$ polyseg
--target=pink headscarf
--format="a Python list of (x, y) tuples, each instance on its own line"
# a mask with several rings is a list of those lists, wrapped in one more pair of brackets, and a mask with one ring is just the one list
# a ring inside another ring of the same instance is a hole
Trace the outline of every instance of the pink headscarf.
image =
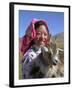
[[(33, 39), (34, 40), (36, 36), (36, 31), (34, 27), (34, 24), (39, 21), (41, 21), (45, 23), (47, 27), (48, 27), (45, 21), (43, 20), (41, 20), (33, 19), (29, 26), (28, 27), (26, 31), (26, 33), (24, 37), (23, 36), (22, 41), (21, 50), (20, 50), (23, 54), (24, 55), (27, 50), (31, 47), (32, 43)], [(49, 41), (49, 40), (48, 39), (48, 41)], [(47, 43), (48, 43), (48, 42), (47, 41)]]

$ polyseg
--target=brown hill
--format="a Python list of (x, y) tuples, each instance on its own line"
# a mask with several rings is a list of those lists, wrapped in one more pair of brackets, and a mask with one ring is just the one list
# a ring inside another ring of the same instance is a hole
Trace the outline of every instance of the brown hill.
[(58, 48), (64, 49), (64, 32), (60, 32), (62, 33), (59, 33), (52, 37), (56, 43)]

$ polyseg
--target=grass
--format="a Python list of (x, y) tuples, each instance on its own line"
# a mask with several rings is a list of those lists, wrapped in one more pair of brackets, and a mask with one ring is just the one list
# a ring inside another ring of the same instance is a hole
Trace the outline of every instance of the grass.
[[(22, 79), (22, 65), (23, 64), (19, 63), (19, 79)], [(19, 61), (20, 63), (23, 57), (22, 53), (20, 51), (19, 54)]]
[(22, 64), (19, 64), (19, 79), (22, 79)]

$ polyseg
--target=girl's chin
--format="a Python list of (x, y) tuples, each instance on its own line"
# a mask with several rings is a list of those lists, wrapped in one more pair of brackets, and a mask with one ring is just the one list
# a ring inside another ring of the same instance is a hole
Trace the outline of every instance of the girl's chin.
[(38, 42), (35, 44), (39, 47), (45, 46), (45, 43), (43, 42)]

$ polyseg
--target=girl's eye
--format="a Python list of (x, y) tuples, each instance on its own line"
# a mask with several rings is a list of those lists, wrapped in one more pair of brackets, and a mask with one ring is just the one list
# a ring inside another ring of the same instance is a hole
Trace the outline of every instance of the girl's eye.
[(44, 32), (44, 36), (47, 36), (46, 32), (45, 34)]
[(41, 35), (41, 33), (39, 32), (37, 32), (37, 35)]
[(47, 36), (47, 33), (43, 32), (36, 32), (37, 35), (42, 35)]

